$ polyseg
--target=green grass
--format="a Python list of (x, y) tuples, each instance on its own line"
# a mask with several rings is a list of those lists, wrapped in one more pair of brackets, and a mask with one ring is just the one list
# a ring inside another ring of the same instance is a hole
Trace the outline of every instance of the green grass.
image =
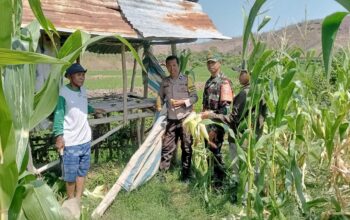
[[(230, 192), (226, 190), (219, 192), (213, 191), (209, 194), (211, 205), (209, 206), (204, 203), (204, 199), (202, 193), (195, 185), (195, 179), (189, 184), (184, 184), (178, 180), (180, 163), (179, 158), (175, 167), (166, 174), (167, 183), (160, 183), (155, 176), (148, 182), (135, 190), (131, 192), (121, 191), (114, 202), (109, 208), (101, 219), (151, 219), (221, 219), (227, 217), (231, 217), (239, 213), (240, 207), (230, 204), (228, 196)], [(110, 188), (117, 179), (127, 162), (125, 155), (119, 160), (119, 154), (114, 154), (113, 160), (107, 159), (98, 164), (93, 165), (89, 173), (86, 187), (91, 191), (98, 185), (105, 184)], [(100, 200), (91, 198), (83, 197), (83, 206), (87, 215), (90, 216), (95, 207), (99, 204)], [(126, 146), (130, 149), (126, 150), (131, 155), (136, 146)]]
[[(97, 71), (88, 71), (86, 76), (85, 85), (88, 90), (103, 89), (123, 89), (123, 79), (121, 70), (100, 71), (96, 70)], [(204, 64), (203, 66), (199, 66), (194, 69), (195, 75), (195, 79), (196, 83), (203, 83), (209, 78), (210, 74), (207, 69), (207, 68)], [(226, 66), (222, 66), (222, 70), (226, 75), (228, 77), (236, 84), (238, 76), (237, 72), (235, 72)], [(135, 81), (135, 87), (143, 87), (142, 79), (142, 75), (139, 69), (136, 74)], [(128, 89), (131, 87), (132, 70), (128, 70), (127, 73), (128, 84), (127, 85)]]
[[(123, 79), (122, 72), (120, 71), (89, 71), (86, 76), (85, 85), (88, 90), (103, 89), (122, 89), (123, 87)], [(137, 72), (139, 73), (135, 76), (135, 87), (142, 87), (142, 77), (141, 73)], [(132, 74), (132, 70), (128, 70), (127, 73), (128, 87), (128, 91), (129, 91), (131, 83)]]

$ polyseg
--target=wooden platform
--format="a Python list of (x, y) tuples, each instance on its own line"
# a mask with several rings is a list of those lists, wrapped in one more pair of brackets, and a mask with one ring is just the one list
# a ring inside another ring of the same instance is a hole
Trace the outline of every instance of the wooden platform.
[[(107, 113), (114, 112), (123, 112), (123, 99), (122, 95), (118, 95), (116, 96), (112, 96), (97, 98), (93, 98), (89, 99), (89, 103), (95, 108), (100, 108), (104, 109)], [(127, 103), (127, 108), (128, 110), (141, 109), (149, 109), (151, 110), (155, 105), (155, 99), (153, 98), (144, 98), (136, 96), (137, 95), (128, 94)]]
[(95, 108), (99, 108), (103, 109), (108, 113), (115, 112), (123, 114), (118, 115), (110, 115), (109, 113), (107, 117), (96, 118), (94, 119), (89, 119), (89, 124), (92, 125), (104, 124), (113, 122), (124, 121), (124, 119), (128, 120), (132, 120), (144, 118), (149, 117), (153, 117), (154, 113), (155, 99), (149, 98), (145, 98), (139, 97), (128, 93), (127, 104), (127, 114), (124, 118), (124, 112), (123, 99), (122, 95), (104, 97), (102, 98), (95, 98), (89, 99), (89, 104)]

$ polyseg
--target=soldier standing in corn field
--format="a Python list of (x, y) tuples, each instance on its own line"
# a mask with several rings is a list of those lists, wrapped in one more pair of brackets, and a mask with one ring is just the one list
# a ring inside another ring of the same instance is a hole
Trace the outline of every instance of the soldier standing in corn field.
[[(250, 88), (250, 73), (246, 70), (241, 70), (239, 77), (239, 82), (242, 87), (239, 93), (235, 97), (233, 101), (232, 112), (228, 115), (223, 114), (219, 114), (212, 112), (207, 111), (202, 113), (202, 119), (213, 119), (211, 120), (222, 122), (230, 126), (230, 127), (236, 135), (243, 131), (238, 130), (240, 124), (247, 116), (246, 107), (247, 103), (247, 99)], [(259, 112), (258, 117), (256, 123), (256, 132), (257, 140), (261, 136), (263, 128), (264, 119), (266, 115), (267, 108), (265, 103), (262, 99), (259, 104)], [(237, 176), (235, 182), (239, 181), (238, 180), (239, 163), (238, 159), (237, 148), (235, 140), (231, 137), (229, 137), (230, 152), (233, 159), (233, 174)], [(232, 196), (235, 197), (235, 195)]]
[(159, 94), (161, 104), (166, 103), (167, 109), (167, 124), (162, 146), (161, 161), (160, 165), (161, 177), (164, 180), (163, 172), (169, 169), (171, 160), (176, 149), (178, 139), (181, 139), (182, 159), (182, 167), (181, 180), (188, 183), (190, 176), (190, 172), (192, 152), (192, 139), (191, 135), (184, 131), (182, 123), (185, 119), (193, 110), (193, 104), (197, 102), (198, 98), (192, 79), (179, 72), (179, 60), (177, 56), (170, 56), (166, 58), (166, 68), (171, 75), (163, 79), (160, 87)]
[[(228, 115), (230, 111), (230, 105), (233, 98), (232, 83), (221, 71), (220, 55), (209, 53), (207, 56), (207, 67), (211, 75), (209, 79), (207, 80), (204, 88), (203, 99), (203, 111), (210, 111), (214, 113), (219, 114)], [(225, 177), (224, 163), (221, 152), (221, 149), (224, 139), (225, 130), (219, 125), (212, 124), (207, 126), (210, 141), (215, 144), (208, 144), (206, 141), (206, 147), (209, 147), (209, 150), (213, 153), (214, 157), (214, 177), (215, 185), (219, 187), (222, 186), (222, 182)]]

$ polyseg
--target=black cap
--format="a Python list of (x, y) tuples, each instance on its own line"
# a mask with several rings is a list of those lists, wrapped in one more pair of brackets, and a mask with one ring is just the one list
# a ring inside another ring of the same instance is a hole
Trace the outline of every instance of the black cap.
[(87, 70), (88, 69), (84, 69), (79, 63), (75, 63), (73, 64), (66, 70), (65, 77), (69, 76), (67, 75), (72, 75), (72, 74), (80, 72), (84, 72), (84, 74)]

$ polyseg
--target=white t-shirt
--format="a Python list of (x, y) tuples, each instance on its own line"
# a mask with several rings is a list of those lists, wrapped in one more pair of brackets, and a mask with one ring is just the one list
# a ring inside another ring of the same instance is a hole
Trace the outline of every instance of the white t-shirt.
[(74, 91), (70, 89), (66, 86), (63, 86), (60, 91), (60, 95), (65, 99), (65, 113), (63, 127), (63, 137), (65, 142), (65, 146), (70, 146), (82, 144), (86, 143), (91, 141), (91, 129), (87, 120), (88, 114), (88, 107), (87, 94), (85, 88), (81, 87), (79, 91)]

